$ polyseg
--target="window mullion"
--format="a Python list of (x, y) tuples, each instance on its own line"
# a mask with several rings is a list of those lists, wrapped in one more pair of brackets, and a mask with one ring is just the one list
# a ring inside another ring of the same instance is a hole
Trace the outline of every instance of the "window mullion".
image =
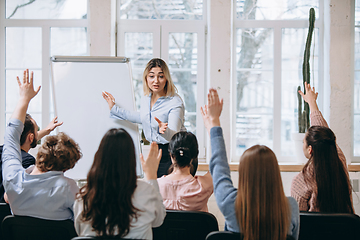
[(273, 149), (277, 156), (281, 156), (281, 100), (282, 94), (281, 89), (282, 91), (281, 60), (281, 52), (282, 50), (281, 46), (282, 40), (282, 27), (274, 27), (274, 54), (273, 77), (273, 105), (274, 103), (273, 110)]

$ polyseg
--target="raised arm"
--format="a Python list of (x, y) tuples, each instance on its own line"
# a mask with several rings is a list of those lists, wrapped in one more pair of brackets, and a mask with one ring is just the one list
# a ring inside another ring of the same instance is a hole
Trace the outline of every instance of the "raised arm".
[(55, 117), (48, 125), (46, 128), (39, 131), (38, 132), (38, 140), (44, 137), (44, 136), (48, 135), (59, 126), (60, 126), (64, 123), (62, 122), (58, 122), (57, 117)]
[(2, 170), (5, 191), (7, 191), (7, 181), (13, 178), (19, 171), (23, 169), (21, 162), (20, 141), (20, 137), (23, 130), (26, 113), (29, 103), (32, 98), (36, 96), (40, 89), (40, 85), (35, 91), (33, 85), (33, 74), (32, 72), (29, 80), (29, 71), (25, 69), (23, 79), (21, 82), (17, 76), (17, 80), (19, 87), (19, 99), (15, 109), (10, 119), (6, 129), (4, 142), (4, 146), (2, 156)]

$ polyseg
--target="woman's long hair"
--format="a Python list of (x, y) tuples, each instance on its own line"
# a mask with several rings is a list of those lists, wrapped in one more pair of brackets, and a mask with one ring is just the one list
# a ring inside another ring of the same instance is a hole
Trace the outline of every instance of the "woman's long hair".
[[(305, 136), (306, 145), (312, 147), (312, 152), (308, 161), (302, 170), (305, 182), (309, 182), (309, 178), (315, 177), (317, 188), (317, 192), (316, 205), (320, 212), (345, 213), (354, 213), (351, 197), (351, 187), (347, 171), (339, 157), (336, 144), (336, 138), (331, 129), (321, 126), (311, 126), (308, 130)], [(313, 165), (314, 173), (311, 173), (311, 165)]]
[(185, 131), (181, 131), (175, 134), (174, 134), (169, 143), (169, 150), (170, 154), (174, 160), (174, 165), (180, 168), (185, 168), (183, 167), (191, 166), (192, 161), (196, 161), (197, 164), (197, 162), (199, 150), (198, 149), (198, 144), (196, 136), (193, 133)]
[(244, 236), (244, 240), (258, 240), (262, 239), (275, 240), (285, 240), (289, 229), (291, 216), (289, 203), (284, 193), (280, 172), (276, 156), (271, 149), (262, 145), (255, 145), (245, 151), (241, 157), (239, 167), (239, 179), (238, 190), (235, 205), (236, 216), (241, 230)]
[(133, 218), (137, 218), (137, 210), (132, 203), (132, 197), (137, 185), (135, 149), (131, 136), (123, 129), (110, 129), (104, 136), (101, 141), (98, 149), (95, 155), (93, 164), (87, 176), (87, 184), (81, 188), (79, 198), (83, 200), (83, 205), (82, 220), (90, 222), (92, 227), (99, 236), (109, 236), (118, 235), (122, 237), (128, 234), (131, 222)]

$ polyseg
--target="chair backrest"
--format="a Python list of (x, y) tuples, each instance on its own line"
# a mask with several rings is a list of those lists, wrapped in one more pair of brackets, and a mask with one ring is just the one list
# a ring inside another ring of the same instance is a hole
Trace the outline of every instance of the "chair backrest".
[[(216, 232), (212, 232), (207, 235), (206, 240), (241, 240), (244, 238), (242, 234), (241, 233), (237, 233), (228, 231), (214, 231)], [(286, 239), (287, 240), (294, 240), (294, 238), (292, 236), (288, 235)]]
[(360, 233), (360, 217), (354, 214), (340, 213), (306, 213), (300, 212), (300, 227), (299, 240), (310, 240), (314, 239), (319, 240), (344, 239), (348, 240), (359, 239)]
[[(12, 214), (11, 213), (11, 212), (9, 204), (5, 203), (0, 203), (0, 222), (2, 222), (5, 217)], [(4, 239), (2, 235), (2, 231), (0, 235), (0, 240)]]
[(184, 239), (189, 240), (205, 239), (208, 233), (214, 231), (218, 231), (218, 224), (217, 220), (213, 214), (205, 212), (195, 211), (188, 211), (166, 210), (167, 213), (163, 223), (160, 227), (153, 228), (153, 240), (165, 240), (169, 239), (176, 240)]
[(41, 219), (33, 217), (23, 216), (15, 216), (11, 215), (4, 218), (1, 226), (4, 239), (9, 240), (24, 240), (28, 239), (47, 240), (51, 239), (54, 240), (69, 240), (77, 236), (74, 226), (73, 220), (64, 220), (60, 221)]
[[(112, 240), (125, 239), (125, 238), (115, 237), (117, 236), (111, 237), (95, 236), (85, 236), (83, 237), (75, 237), (71, 239), (74, 240)], [(143, 240), (141, 239), (130, 239), (126, 238), (127, 240)]]

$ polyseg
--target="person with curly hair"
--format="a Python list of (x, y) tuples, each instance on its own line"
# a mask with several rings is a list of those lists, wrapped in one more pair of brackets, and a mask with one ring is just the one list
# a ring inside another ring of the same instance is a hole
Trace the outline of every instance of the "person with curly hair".
[(79, 189), (75, 181), (64, 176), (64, 172), (69, 169), (73, 168), (82, 155), (78, 144), (65, 133), (47, 137), (39, 149), (34, 166), (24, 169), (22, 163), (20, 145), (20, 136), (23, 131), (27, 108), (32, 98), (34, 98), (40, 90), (40, 85), (35, 91), (33, 85), (33, 71), (29, 80), (29, 71), (27, 68), (24, 72), (23, 80), (21, 83), (18, 76), (17, 79), (19, 87), (20, 98), (14, 111), (7, 125), (2, 158), (3, 184), (6, 192), (5, 197), (9, 204), (14, 215), (29, 216), (45, 219), (54, 220), (60, 220), (73, 219), (73, 206), (76, 194)]

